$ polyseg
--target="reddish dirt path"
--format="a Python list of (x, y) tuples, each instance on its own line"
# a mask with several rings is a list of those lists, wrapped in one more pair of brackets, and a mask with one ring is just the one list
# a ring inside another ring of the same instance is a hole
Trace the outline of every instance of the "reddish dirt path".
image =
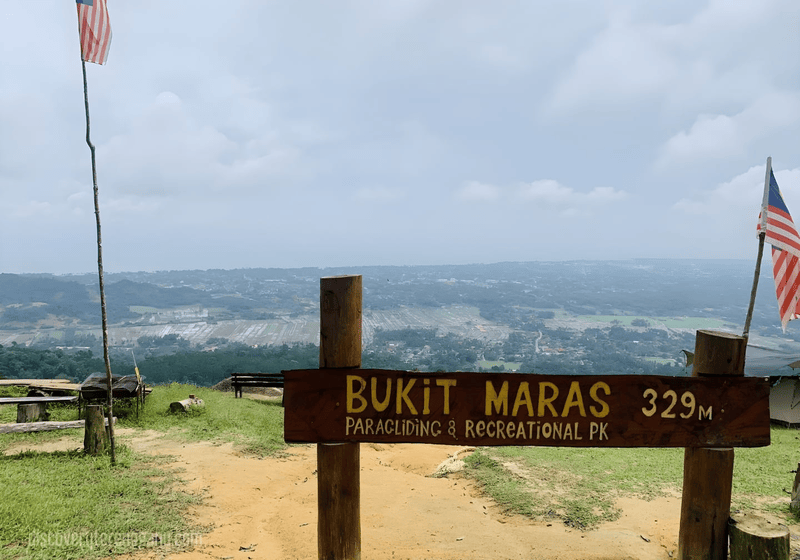
[[(625, 498), (619, 504), (624, 512), (620, 519), (587, 533), (568, 528), (558, 521), (538, 521), (505, 515), (468, 480), (455, 473), (444, 479), (430, 476), (442, 462), (458, 452), (460, 448), (426, 445), (361, 445), (362, 480), (362, 558), (378, 560), (420, 559), (465, 560), (550, 560), (607, 559), (666, 560), (676, 555), (680, 503), (677, 498), (664, 498), (650, 502)], [(189, 551), (171, 554), (163, 548), (132, 557), (137, 559), (202, 560), (240, 560), (251, 559), (287, 560), (316, 558), (316, 452), (314, 446), (296, 446), (278, 458), (261, 459), (239, 455), (230, 444), (179, 443), (154, 432), (133, 438), (129, 443), (138, 450), (154, 454), (169, 453), (177, 458), (171, 466), (180, 470), (190, 492), (204, 496), (203, 503), (188, 512), (194, 521), (213, 528), (201, 536), (202, 544)]]
[[(616, 504), (623, 512), (619, 520), (586, 532), (565, 527), (559, 520), (546, 521), (506, 515), (468, 479), (456, 473), (440, 479), (429, 476), (456, 453), (470, 453), (463, 448), (428, 445), (391, 445), (361, 444), (361, 475), (362, 558), (369, 560), (668, 560), (676, 557), (680, 506), (679, 497), (660, 498), (649, 502), (625, 497)], [(118, 429), (119, 440), (139, 451), (156, 455), (167, 454), (176, 458), (165, 467), (174, 469), (185, 482), (185, 490), (203, 498), (201, 503), (188, 511), (191, 520), (209, 529), (191, 551), (175, 552), (167, 545), (131, 555), (124, 560), (291, 560), (316, 558), (316, 451), (314, 446), (294, 446), (279, 457), (263, 458), (242, 455), (230, 444), (216, 445), (206, 442), (181, 442), (154, 431)], [(48, 443), (15, 445), (6, 450), (7, 455), (30, 449), (49, 451), (82, 448), (82, 435), (72, 435)], [(793, 557), (800, 558), (797, 535), (792, 533)]]

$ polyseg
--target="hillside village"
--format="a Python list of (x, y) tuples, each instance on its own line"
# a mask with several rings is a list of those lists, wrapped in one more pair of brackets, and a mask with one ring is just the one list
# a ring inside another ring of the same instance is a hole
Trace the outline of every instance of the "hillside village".
[[(266, 349), (319, 344), (318, 294), (320, 277), (350, 273), (363, 274), (363, 332), (365, 359), (375, 365), (426, 370), (531, 371), (546, 373), (647, 373), (686, 375), (684, 349), (693, 350), (696, 329), (741, 330), (753, 275), (748, 263), (741, 261), (644, 261), (640, 260), (511, 263), (453, 266), (273, 269), (144, 272), (107, 274), (106, 285), (112, 351), (116, 359), (128, 364), (134, 354), (141, 359), (187, 352), (217, 352), (241, 346)], [(92, 274), (67, 276), (1, 274), (0, 279), (0, 343), (5, 347), (17, 346), (66, 352), (91, 351), (98, 355), (101, 339), (96, 279)], [(759, 292), (751, 336), (774, 348), (798, 348), (792, 330), (781, 333), (770, 278), (765, 279)]]

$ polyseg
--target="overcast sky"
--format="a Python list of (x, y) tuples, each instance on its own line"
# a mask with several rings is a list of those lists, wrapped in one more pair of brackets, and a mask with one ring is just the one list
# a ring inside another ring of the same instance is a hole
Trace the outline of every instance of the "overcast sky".
[[(192, 269), (321, 266), (395, 265), (480, 263), (544, 260), (655, 258), (756, 258), (756, 227), (768, 155), (788, 206), (800, 223), (800, 8), (798, 0), (561, 0), (557, 1), (337, 0), (276, 1), (256, 0), (108, 0), (113, 37), (106, 66), (87, 64), (92, 140), (96, 145), (105, 270), (112, 272)], [(79, 273), (97, 271), (96, 233), (74, 0), (4, 1), (0, 24), (0, 272)]]

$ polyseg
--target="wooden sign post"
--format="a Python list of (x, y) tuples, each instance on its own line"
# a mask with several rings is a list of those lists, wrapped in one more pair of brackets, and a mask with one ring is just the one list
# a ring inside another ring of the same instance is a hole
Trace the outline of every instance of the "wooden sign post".
[[(358, 443), (345, 443), (325, 444), (319, 443), (317, 447), (318, 511), (318, 554), (320, 560), (361, 560), (360, 496), (360, 451)], [(322, 277), (320, 285), (320, 368), (359, 368), (361, 363), (362, 276)], [(342, 375), (335, 369), (329, 372), (334, 379)]]
[[(685, 452), (678, 554), (679, 560), (725, 560), (728, 556), (728, 521), (730, 513), (734, 459), (734, 450), (730, 448), (687, 448)], [(743, 379), (747, 337), (701, 330), (697, 332), (692, 375), (694, 378)]]
[(284, 438), (289, 443), (318, 443), (318, 548), (320, 560), (360, 560), (359, 442), (499, 446), (627, 447), (686, 447), (686, 455), (679, 549), (681, 560), (726, 558), (727, 550), (726, 528), (729, 514), (733, 450), (715, 448), (767, 446), (770, 442), (769, 379), (742, 377), (746, 339), (723, 333), (698, 331), (693, 377), (606, 375), (602, 376), (475, 373), (471, 372), (431, 373), (361, 369), (361, 276), (322, 278), (321, 285), (320, 369), (285, 371)]

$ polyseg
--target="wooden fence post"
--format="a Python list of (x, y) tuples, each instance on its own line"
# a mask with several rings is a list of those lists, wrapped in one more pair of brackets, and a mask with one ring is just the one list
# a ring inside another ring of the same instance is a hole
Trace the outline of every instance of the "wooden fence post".
[[(733, 449), (686, 448), (685, 454), (678, 555), (680, 560), (725, 560), (728, 555), (728, 543), (727, 526), (729, 517), (734, 457)], [(718, 376), (743, 376), (747, 338), (723, 332), (697, 330), (692, 377)]]
[(85, 419), (84, 450), (87, 454), (96, 455), (102, 453), (109, 443), (109, 438), (105, 422), (103, 411), (103, 407), (98, 405), (86, 406), (85, 413)]
[[(360, 495), (360, 451), (358, 443), (340, 444), (317, 444), (318, 512), (318, 555), (320, 560), (361, 560)], [(361, 366), (362, 308), (362, 277), (358, 275), (320, 278), (320, 368), (356, 368)]]

